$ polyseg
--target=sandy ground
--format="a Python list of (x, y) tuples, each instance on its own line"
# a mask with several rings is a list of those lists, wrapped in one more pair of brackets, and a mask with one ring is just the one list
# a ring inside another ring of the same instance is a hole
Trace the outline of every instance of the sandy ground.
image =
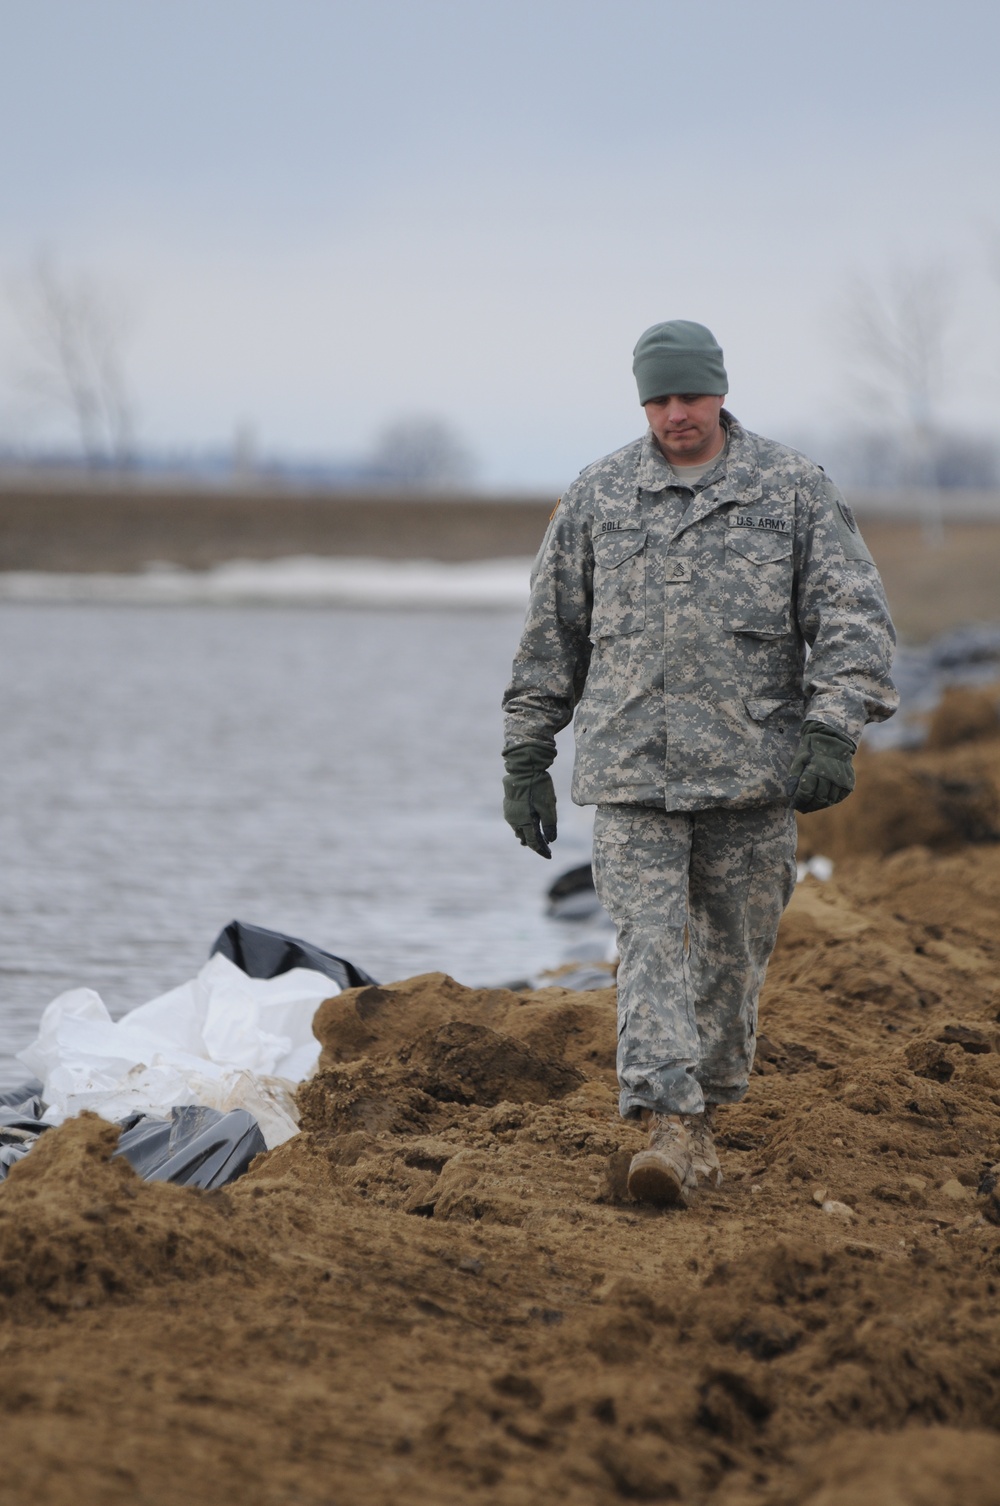
[(642, 1135), (615, 1115), (613, 993), (471, 991), (438, 974), (343, 994), (320, 1007), (321, 1071), (301, 1092), (304, 1131), (227, 1191), (210, 1195), (142, 1183), (111, 1154), (116, 1130), (88, 1117), (47, 1135), (0, 1189), (0, 1355), (5, 1421), (0, 1503), (314, 1506), (658, 1502), (746, 1506), (991, 1506), (1000, 1500), (1000, 886), (1000, 691), (954, 693), (936, 717), (929, 751), (862, 756), (855, 800), (802, 823), (803, 849), (836, 852), (834, 879), (802, 882), (785, 917), (763, 997), (758, 1057), (748, 1099), (719, 1115), (725, 1182), (684, 1212), (658, 1212), (628, 1202), (623, 1175)]

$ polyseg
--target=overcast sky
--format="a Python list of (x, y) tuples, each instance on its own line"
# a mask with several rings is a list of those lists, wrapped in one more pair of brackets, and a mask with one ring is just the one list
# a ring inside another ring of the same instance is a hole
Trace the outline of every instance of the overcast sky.
[[(838, 307), (850, 275), (890, 280), (902, 266), (943, 265), (955, 299), (946, 411), (954, 423), (994, 428), (1000, 380), (1000, 279), (990, 275), (990, 236), (1000, 234), (998, 151), (1000, 9), (995, 0), (573, 0), (0, 0), (0, 265), (10, 286), (43, 248), (67, 271), (97, 274), (132, 313), (127, 363), (146, 446), (229, 444), (237, 425), (253, 423), (264, 451), (303, 456), (358, 455), (388, 419), (418, 412), (447, 417), (479, 456), (483, 483), (559, 489), (592, 459), (642, 431), (629, 362), (638, 333), (657, 320), (679, 316), (710, 324), (726, 350), (733, 410), (751, 427), (791, 441), (828, 432), (849, 414), (856, 390), (839, 344)], [(12, 439), (71, 432), (28, 422), (14, 376), (21, 355), (9, 298), (0, 315), (0, 435)]]

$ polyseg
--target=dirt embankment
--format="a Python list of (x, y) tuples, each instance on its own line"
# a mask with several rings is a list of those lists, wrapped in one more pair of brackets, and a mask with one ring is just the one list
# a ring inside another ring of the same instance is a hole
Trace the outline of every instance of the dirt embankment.
[(556, 498), (527, 499), (333, 493), (269, 492), (261, 490), (130, 488), (19, 488), (0, 485), (0, 571), (135, 572), (157, 561), (200, 570), (234, 559), (264, 560), (303, 555), (326, 557), (423, 558), (452, 561), (535, 555)]
[[(991, 835), (1000, 783), (1000, 737), (980, 703), (981, 726), (950, 748), (945, 706), (934, 750), (862, 758), (856, 801), (802, 826), (837, 847), (834, 879), (800, 884), (784, 922), (763, 999), (758, 1061), (748, 1099), (720, 1114), (725, 1182), (683, 1213), (657, 1213), (627, 1201), (623, 1173), (642, 1136), (615, 1115), (613, 992), (469, 990), (438, 974), (328, 1000), (317, 1017), (322, 1069), (301, 1094), (305, 1131), (222, 1194), (144, 1185), (110, 1155), (115, 1131), (90, 1118), (48, 1135), (0, 1189), (0, 1303), (6, 1428), (0, 1502), (80, 1506), (81, 1502), (375, 1506), (384, 1503), (682, 1502), (705, 1506), (994, 1506), (1000, 1475), (1000, 846)], [(975, 786), (976, 823), (927, 795), (936, 780)], [(952, 732), (976, 717), (953, 701)]]

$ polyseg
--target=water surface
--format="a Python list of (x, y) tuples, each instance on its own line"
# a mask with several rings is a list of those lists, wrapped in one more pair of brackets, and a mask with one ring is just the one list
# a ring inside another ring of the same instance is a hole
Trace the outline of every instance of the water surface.
[(440, 969), (471, 985), (515, 980), (562, 959), (567, 933), (544, 916), (544, 888), (557, 872), (589, 856), (589, 814), (570, 806), (567, 790), (571, 759), (564, 733), (555, 770), (563, 820), (556, 861), (548, 865), (519, 846), (500, 818), (500, 698), (521, 624), (519, 611), (488, 612), (14, 604), (0, 604), (0, 670), (4, 712), (0, 725), (0, 1057), (28, 1042), (44, 1005), (63, 989), (87, 984), (117, 1014), (194, 975), (221, 927), (235, 917), (296, 934), (352, 959), (383, 981)]

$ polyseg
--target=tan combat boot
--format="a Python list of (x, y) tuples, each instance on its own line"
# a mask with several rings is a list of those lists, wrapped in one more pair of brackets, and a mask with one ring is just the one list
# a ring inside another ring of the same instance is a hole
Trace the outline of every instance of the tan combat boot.
[(634, 1199), (664, 1207), (687, 1207), (687, 1189), (695, 1184), (691, 1164), (691, 1141), (682, 1116), (656, 1114), (644, 1109), (641, 1118), (650, 1131), (647, 1148), (639, 1152), (632, 1158), (627, 1183), (629, 1193)]
[(722, 1183), (723, 1176), (712, 1132), (710, 1114), (707, 1109), (703, 1114), (684, 1116), (684, 1123), (688, 1136), (690, 1151), (689, 1165), (692, 1181), (687, 1185), (692, 1186), (702, 1183), (717, 1187)]

